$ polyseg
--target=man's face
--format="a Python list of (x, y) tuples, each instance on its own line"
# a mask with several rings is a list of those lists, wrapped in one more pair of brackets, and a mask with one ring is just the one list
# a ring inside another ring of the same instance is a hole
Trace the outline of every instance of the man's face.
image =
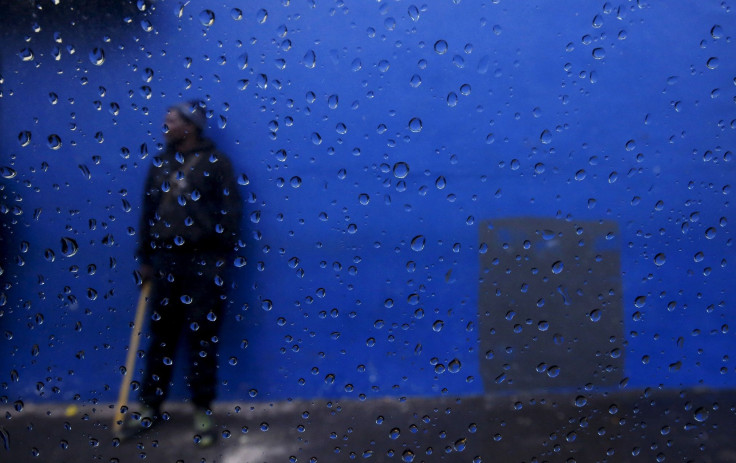
[(195, 129), (194, 125), (187, 121), (175, 110), (169, 110), (165, 118), (164, 125), (164, 135), (168, 144), (175, 144), (183, 140), (189, 135), (194, 133)]

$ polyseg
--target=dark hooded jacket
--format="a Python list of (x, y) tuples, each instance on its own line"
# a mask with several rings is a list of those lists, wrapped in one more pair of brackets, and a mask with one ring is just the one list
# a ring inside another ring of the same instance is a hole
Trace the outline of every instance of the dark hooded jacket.
[(231, 162), (226, 155), (217, 151), (211, 141), (203, 139), (197, 148), (189, 152), (179, 153), (170, 148), (154, 159), (145, 183), (138, 252), (141, 264), (153, 264), (156, 253), (212, 253), (226, 256), (232, 253), (238, 239), (242, 205)]

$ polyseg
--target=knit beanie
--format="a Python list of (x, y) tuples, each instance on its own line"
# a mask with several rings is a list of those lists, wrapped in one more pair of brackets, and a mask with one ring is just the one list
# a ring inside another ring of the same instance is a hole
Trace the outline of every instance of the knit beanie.
[(201, 130), (204, 130), (206, 126), (206, 117), (205, 112), (206, 108), (203, 102), (196, 100), (191, 100), (193, 101), (183, 102), (172, 107), (171, 109), (175, 110), (187, 121), (191, 123)]

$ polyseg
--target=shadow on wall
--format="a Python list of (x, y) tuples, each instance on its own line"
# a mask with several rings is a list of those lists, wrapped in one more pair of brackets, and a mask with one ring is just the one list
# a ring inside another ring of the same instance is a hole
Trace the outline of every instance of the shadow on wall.
[[(0, 183), (0, 308), (5, 305), (7, 296), (6, 293), (12, 283), (8, 281), (7, 270), (11, 253), (11, 244), (13, 228), (17, 222), (16, 217), (20, 212), (19, 208), (13, 204), (19, 198), (13, 194), (5, 183)], [(0, 167), (0, 174), (5, 174), (9, 168), (4, 167)], [(0, 316), (2, 316), (2, 311), (0, 311)]]
[(0, 29), (4, 31), (3, 35), (39, 33), (46, 28), (52, 28), (54, 33), (70, 28), (88, 30), (94, 29), (101, 30), (112, 30), (139, 21), (151, 5), (151, 1), (137, 0), (16, 0), (3, 3), (3, 11), (0, 15)]
[(478, 239), (488, 246), (488, 252), (481, 254), (480, 265), (479, 306), (481, 371), (486, 392), (495, 392), (567, 387), (616, 387), (624, 378), (624, 359), (623, 312), (618, 225), (610, 221), (567, 222), (549, 218), (510, 218), (482, 222)]

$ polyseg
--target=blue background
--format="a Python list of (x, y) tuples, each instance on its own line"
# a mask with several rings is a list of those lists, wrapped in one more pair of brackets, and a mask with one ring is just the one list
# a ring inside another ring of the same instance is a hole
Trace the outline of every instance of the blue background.
[[(432, 3), (286, 0), (276, 3), (197, 2), (197, 6), (165, 1), (114, 25), (91, 22), (73, 27), (40, 17), (4, 39), (0, 101), (6, 258), (0, 322), (0, 394), (12, 400), (115, 400), (136, 300), (133, 253), (144, 174), (162, 142), (161, 123), (166, 107), (183, 99), (204, 98), (212, 111), (208, 133), (235, 162), (246, 202), (240, 255), (248, 264), (234, 267), (236, 281), (221, 338), (220, 399), (267, 399), (482, 393), (477, 327), (480, 221), (504, 217), (553, 217), (562, 220), (614, 220), (620, 227), (627, 387), (734, 387), (733, 332), (731, 205), (736, 120), (734, 114), (733, 11), (723, 2), (530, 2), (450, 0)], [(61, 239), (75, 239), (79, 251), (65, 256)], [(455, 365), (437, 374), (435, 364)]]

